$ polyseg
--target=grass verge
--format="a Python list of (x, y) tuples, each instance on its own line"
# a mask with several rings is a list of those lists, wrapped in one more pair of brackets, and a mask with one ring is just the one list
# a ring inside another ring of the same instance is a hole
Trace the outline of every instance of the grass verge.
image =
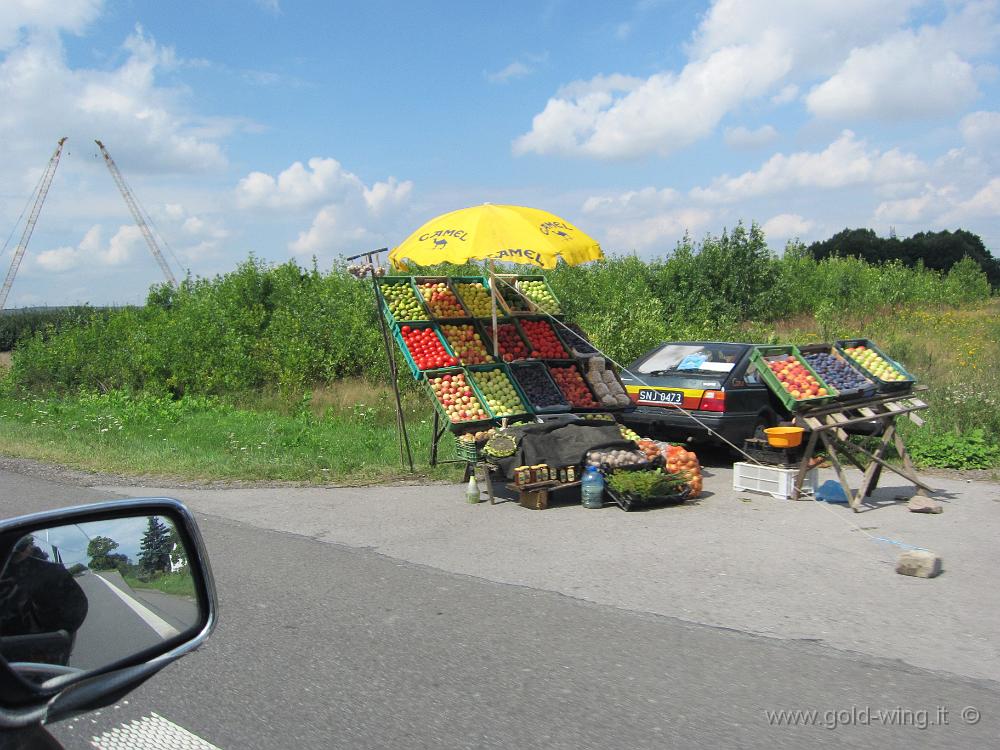
[[(404, 404), (416, 471), (413, 475), (401, 468), (393, 407), (383, 392), (369, 391), (370, 399), (342, 407), (329, 395), (320, 417), (310, 407), (312, 401), (304, 401), (286, 414), (275, 408), (238, 407), (217, 399), (190, 397), (177, 401), (145, 394), (112, 393), (38, 397), (0, 396), (0, 452), (6, 455), (41, 460), (83, 470), (130, 475), (153, 475), (193, 481), (282, 481), (321, 484), (356, 484), (403, 480), (412, 478), (453, 479), (459, 474), (454, 465), (428, 466), (432, 412), (413, 397)], [(442, 441), (442, 458), (451, 458), (451, 441), (447, 436)], [(356, 384), (352, 389), (356, 397), (363, 394)]]
[(196, 594), (193, 577), (185, 570), (180, 572), (163, 574), (147, 580), (123, 574), (124, 581), (133, 589), (142, 589), (155, 590), (169, 595), (195, 598)]

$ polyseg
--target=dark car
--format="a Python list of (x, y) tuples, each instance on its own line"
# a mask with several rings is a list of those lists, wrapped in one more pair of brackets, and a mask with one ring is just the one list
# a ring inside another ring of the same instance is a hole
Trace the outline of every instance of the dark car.
[(752, 344), (725, 342), (686, 341), (664, 343), (642, 356), (620, 374), (636, 409), (622, 416), (624, 421), (638, 431), (673, 439), (726, 444), (720, 437), (737, 446), (763, 429), (790, 418), (788, 412), (759, 376), (751, 362)]

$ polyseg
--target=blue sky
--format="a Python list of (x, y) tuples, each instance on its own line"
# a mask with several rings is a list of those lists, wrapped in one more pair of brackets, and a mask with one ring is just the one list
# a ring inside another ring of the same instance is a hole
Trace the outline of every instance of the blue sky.
[(220, 0), (213, 2), (134, 0), (5, 0), (0, 5), (0, 130), (6, 153), (0, 167), (0, 238), (12, 233), (0, 261), (4, 273), (21, 232), (16, 221), (61, 135), (70, 139), (7, 305), (140, 302), (160, 274), (92, 142), (103, 140), (163, 239), (171, 265), (204, 275), (226, 272), (251, 253), (271, 261), (329, 264), (338, 256), (398, 243), (414, 228), (439, 213), (486, 201), (537, 206), (558, 213), (598, 238), (607, 253), (668, 254), (685, 231), (697, 237), (756, 220), (777, 251), (790, 239), (821, 240), (846, 227), (868, 226), (883, 234), (962, 228), (975, 232), (1000, 256), (1000, 10), (997, 0), (756, 0), (597, 2), (295, 2), (291, 0)]

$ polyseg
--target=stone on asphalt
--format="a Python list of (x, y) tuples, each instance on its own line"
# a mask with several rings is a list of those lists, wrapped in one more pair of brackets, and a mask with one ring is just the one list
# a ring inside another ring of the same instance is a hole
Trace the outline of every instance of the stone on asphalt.
[(943, 507), (933, 499), (919, 495), (915, 495), (908, 501), (907, 506), (911, 512), (939, 514), (943, 512)]
[(903, 575), (926, 578), (932, 578), (940, 574), (942, 570), (942, 559), (932, 552), (925, 550), (909, 550), (902, 553), (896, 567), (896, 572)]

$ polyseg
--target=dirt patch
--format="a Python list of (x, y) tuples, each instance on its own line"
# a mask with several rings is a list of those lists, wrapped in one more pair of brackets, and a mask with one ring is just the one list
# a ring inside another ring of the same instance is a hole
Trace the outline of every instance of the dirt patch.
[(442, 480), (434, 480), (423, 477), (405, 478), (383, 482), (363, 482), (331, 484), (318, 484), (306, 482), (230, 480), (195, 480), (165, 475), (128, 475), (86, 471), (30, 459), (0, 456), (0, 471), (6, 471), (65, 485), (89, 487), (96, 486), (114, 487), (118, 486), (135, 487), (150, 487), (170, 489), (236, 489), (259, 488), (334, 487), (379, 485), (384, 486), (395, 486), (452, 484)]

